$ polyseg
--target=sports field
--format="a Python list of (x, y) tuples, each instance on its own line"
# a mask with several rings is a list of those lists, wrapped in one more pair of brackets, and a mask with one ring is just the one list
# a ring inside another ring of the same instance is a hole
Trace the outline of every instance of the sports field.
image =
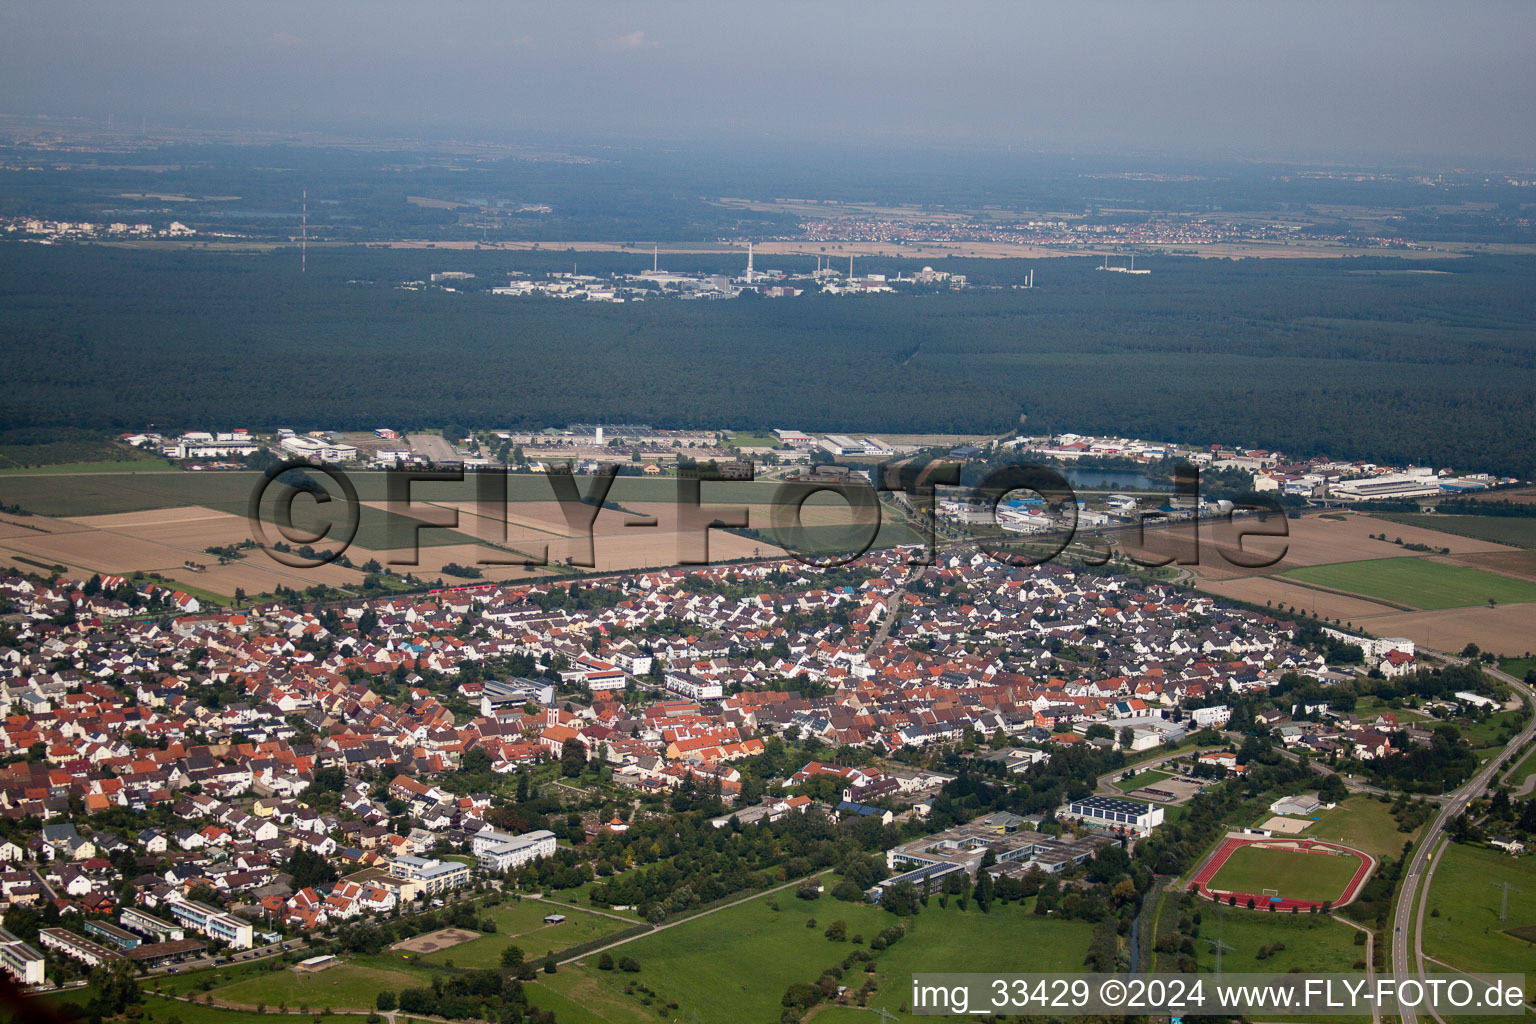
[(1381, 599), (1424, 610), (1443, 609), (1485, 604), (1490, 598), (1501, 604), (1536, 601), (1536, 584), (1475, 569), (1410, 556), (1295, 568), (1280, 574), (1283, 578)]
[(1294, 900), (1337, 901), (1361, 865), (1360, 859), (1352, 855), (1329, 855), (1280, 849), (1250, 844), (1235, 849), (1209, 882), (1210, 889), (1261, 895), (1265, 889), (1277, 890), (1280, 896)]

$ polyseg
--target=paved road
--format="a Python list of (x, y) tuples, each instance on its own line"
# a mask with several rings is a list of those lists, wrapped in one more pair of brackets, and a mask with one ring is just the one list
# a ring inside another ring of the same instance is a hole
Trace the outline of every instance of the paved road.
[[(1425, 905), (1427, 901), (1428, 883), (1433, 874), (1431, 854), (1445, 845), (1441, 837), (1449, 823), (1488, 788), (1508, 759), (1536, 734), (1536, 713), (1532, 719), (1500, 754), (1491, 758), (1468, 782), (1448, 796), (1435, 819), (1430, 823), (1425, 839), (1416, 848), (1405, 873), (1394, 916), (1395, 930), (1391, 938), (1391, 962), (1393, 974), (1400, 979), (1424, 974), (1422, 934)], [(1521, 681), (1496, 669), (1484, 667), (1484, 671), (1508, 685), (1536, 710), (1536, 694)], [(1418, 1014), (1411, 1010), (1404, 1010), (1400, 1016), (1403, 1024), (1417, 1024)], [(1442, 654), (1445, 661), (1460, 664), (1462, 659)]]
[[(1374, 934), (1372, 930), (1356, 923), (1339, 914), (1331, 914), (1334, 919), (1365, 934), (1365, 957), (1367, 980), (1373, 991), (1375, 986), (1374, 949)], [(1373, 1001), (1371, 1005), (1372, 1024), (1380, 1024), (1380, 1012), (1379, 1005)]]
[(460, 461), (455, 453), (451, 444), (439, 434), (408, 434), (407, 442), (413, 454), (420, 456), (434, 463)]

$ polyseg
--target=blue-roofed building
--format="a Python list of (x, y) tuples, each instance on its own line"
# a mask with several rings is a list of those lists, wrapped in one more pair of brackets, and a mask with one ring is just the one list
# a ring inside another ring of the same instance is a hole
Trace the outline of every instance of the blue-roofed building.
[(893, 813), (887, 809), (851, 801), (843, 800), (836, 807), (837, 814), (841, 817), (850, 816), (872, 817), (881, 820), (882, 824), (889, 824), (894, 818)]

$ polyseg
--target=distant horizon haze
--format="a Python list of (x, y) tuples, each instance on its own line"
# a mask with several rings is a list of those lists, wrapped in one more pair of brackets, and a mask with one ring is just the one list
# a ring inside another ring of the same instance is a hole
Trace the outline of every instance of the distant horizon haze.
[(1536, 81), (1528, 51), (1536, 32), (1536, 4), (1492, 1), (1455, 5), (1375, 0), (1235, 4), (1198, 0), (924, 4), (895, 0), (886, 3), (718, 5), (682, 0), (545, 5), (475, 2), (434, 5), (349, 0), (313, 5), (287, 0), (228, 8), (177, 0), (128, 5), (91, 0), (42, 4), (0, 3), (0, 108), (8, 112), (175, 125), (579, 145), (852, 148), (862, 145), (893, 151), (1137, 154), (1163, 158), (1476, 166), (1536, 163)]

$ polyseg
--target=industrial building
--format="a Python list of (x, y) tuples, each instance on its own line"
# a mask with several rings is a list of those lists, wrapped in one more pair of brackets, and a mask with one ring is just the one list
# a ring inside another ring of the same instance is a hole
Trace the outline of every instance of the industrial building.
[(1330, 498), (1356, 500), (1404, 499), (1440, 495), (1442, 491), (1439, 483), (1432, 471), (1397, 473), (1359, 479), (1339, 481), (1329, 487)]
[(280, 447), (290, 454), (317, 464), (350, 461), (357, 457), (359, 449), (350, 445), (338, 443), (331, 443), (307, 436), (291, 436), (283, 439), (280, 443)]

